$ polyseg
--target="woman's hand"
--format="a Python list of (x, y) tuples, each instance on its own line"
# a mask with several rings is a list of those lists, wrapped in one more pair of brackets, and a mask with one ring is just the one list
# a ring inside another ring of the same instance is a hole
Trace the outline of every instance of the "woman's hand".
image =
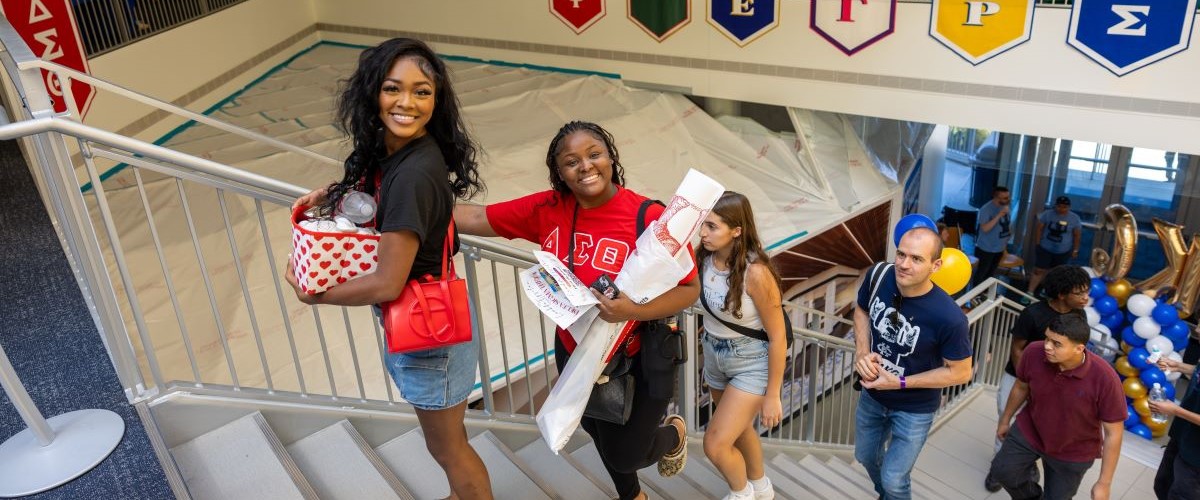
[(763, 401), (761, 408), (761, 424), (768, 428), (772, 428), (780, 424), (782, 419), (782, 408), (780, 396), (767, 396)]
[(1151, 411), (1166, 416), (1173, 416), (1179, 413), (1180, 408), (1175, 402), (1163, 400), (1163, 401), (1154, 402), (1154, 401), (1149, 402), (1149, 407)]
[(292, 205), (292, 211), (301, 206), (308, 207), (324, 204), (327, 200), (329, 186), (326, 186), (312, 191), (298, 198)]
[(299, 285), (293, 267), (291, 255), (287, 256), (287, 263), (284, 275), (285, 279), (289, 285), (291, 285), (299, 301), (308, 305), (315, 305), (318, 303), (320, 294), (312, 295), (305, 292)]
[(598, 307), (600, 319), (610, 323), (616, 323), (635, 320), (635, 313), (638, 306), (623, 292), (618, 295), (615, 299), (610, 299), (592, 288), (591, 292), (599, 301)]

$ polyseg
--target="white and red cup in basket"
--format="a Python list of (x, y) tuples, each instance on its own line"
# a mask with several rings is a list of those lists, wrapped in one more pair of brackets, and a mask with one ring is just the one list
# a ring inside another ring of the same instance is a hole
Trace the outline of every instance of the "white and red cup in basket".
[(291, 261), (297, 282), (304, 292), (311, 295), (321, 293), (336, 285), (357, 277), (375, 272), (378, 266), (378, 246), (381, 236), (370, 234), (311, 231), (300, 226), (299, 222), (308, 219), (304, 212), (310, 207), (297, 207), (291, 216), (293, 240), (293, 250), (291, 256)]

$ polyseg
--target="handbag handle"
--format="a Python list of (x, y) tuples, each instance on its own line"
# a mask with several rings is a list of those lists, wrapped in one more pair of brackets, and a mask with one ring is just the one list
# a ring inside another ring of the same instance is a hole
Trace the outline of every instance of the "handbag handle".
[[(439, 342), (449, 341), (455, 329), (454, 322), (454, 314), (447, 312), (447, 324), (438, 329), (434, 325), (432, 313), (425, 295), (420, 290), (421, 286), (418, 280), (410, 280), (409, 285), (421, 308), (421, 315), (426, 325), (429, 336)], [(442, 263), (442, 274), (438, 282), (441, 289), (443, 299), (451, 296), (448, 283), (450, 276), (447, 272), (454, 273), (453, 262), (449, 257), (453, 243), (455, 228), (453, 216), (451, 216), (446, 235), (446, 239), (444, 243)], [(450, 304), (443, 304), (448, 312), (451, 308)]]

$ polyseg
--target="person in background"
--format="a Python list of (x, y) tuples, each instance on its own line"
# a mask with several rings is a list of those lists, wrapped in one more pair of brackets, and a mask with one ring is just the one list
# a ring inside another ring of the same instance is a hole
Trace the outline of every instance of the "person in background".
[(1046, 210), (1037, 215), (1036, 233), (1039, 239), (1035, 254), (1035, 268), (1026, 291), (1031, 295), (1035, 295), (1036, 291), (1047, 271), (1056, 266), (1066, 264), (1072, 259), (1078, 257), (1082, 225), (1080, 217), (1070, 210), (1071, 200), (1066, 196), (1058, 196), (1052, 210)]
[(1189, 378), (1185, 395), (1179, 405), (1172, 401), (1150, 402), (1151, 411), (1175, 418), (1168, 433), (1170, 439), (1164, 451), (1154, 482), (1154, 490), (1158, 500), (1200, 500), (1200, 387), (1196, 373), (1196, 366), (1163, 357), (1157, 362), (1160, 369), (1178, 371)]
[[(894, 270), (874, 268), (866, 272), (858, 293), (854, 318), (856, 372), (861, 377), (863, 390), (857, 409), (855, 425), (855, 457), (865, 467), (877, 493), (885, 500), (907, 500), (911, 498), (911, 471), (926, 440), (941, 399), (941, 389), (967, 382), (972, 374), (972, 351), (966, 316), (950, 296), (933, 284), (931, 277), (941, 266), (942, 240), (933, 229), (916, 227), (903, 234), (897, 247)], [(880, 272), (877, 287), (871, 278), (872, 270)]]
[[(665, 210), (660, 204), (646, 204), (647, 198), (624, 187), (624, 173), (613, 136), (596, 123), (573, 121), (563, 125), (551, 141), (545, 158), (551, 189), (487, 206), (460, 204), (453, 211), (460, 230), (466, 234), (526, 240), (541, 245), (541, 250), (555, 254), (585, 284), (591, 284), (604, 274), (614, 279), (637, 244), (637, 213), (645, 206), (644, 224), (657, 219)], [(670, 399), (653, 399), (645, 374), (640, 330), (635, 329), (624, 344), (626, 354), (632, 358), (635, 389), (628, 421), (623, 425), (584, 416), (580, 424), (592, 438), (621, 500), (647, 498), (641, 489), (637, 471), (657, 462), (660, 475), (673, 476), (682, 470), (686, 457), (686, 428), (682, 416), (672, 415), (662, 424)], [(622, 292), (614, 299), (593, 291), (599, 301), (600, 319), (612, 323), (653, 321), (670, 316), (694, 304), (701, 291), (694, 268), (673, 288), (646, 303), (637, 304)], [(560, 374), (577, 344), (569, 332), (559, 327), (555, 341), (555, 360)]]
[[(412, 276), (439, 275), (449, 223), (456, 198), (465, 198), (484, 189), (478, 176), (477, 147), (464, 126), (448, 70), (442, 60), (422, 41), (398, 37), (363, 51), (353, 74), (345, 81), (337, 102), (337, 118), (352, 140), (353, 150), (345, 162), (343, 180), (301, 196), (292, 207), (323, 205), (330, 213), (346, 193), (353, 189), (376, 193), (379, 199), (375, 224), (380, 233), (377, 271), (310, 296), (297, 285), (290, 261), (285, 275), (302, 303), (350, 306), (374, 305), (377, 316), (382, 312), (377, 305), (397, 299)], [(478, 362), (478, 337), (469, 342), (416, 352), (387, 354), (386, 365), (403, 398), (414, 406), (429, 452), (447, 475), (452, 497), (464, 499), (492, 498), (487, 469), (469, 442), (464, 423), (467, 399), (473, 389)]]
[[(1046, 275), (1044, 282), (1045, 299), (1028, 306), (1021, 312), (1011, 330), (1010, 358), (1005, 366), (997, 393), (997, 416), (1002, 419), (1010, 393), (1016, 381), (1016, 367), (1020, 365), (1021, 358), (1027, 345), (1032, 342), (1044, 340), (1046, 329), (1053, 320), (1063, 315), (1074, 315), (1086, 319), (1083, 309), (1087, 304), (1090, 285), (1090, 276), (1080, 266), (1062, 265), (1051, 269)], [(985, 488), (991, 492), (998, 492), (1002, 486), (989, 474), (985, 479)], [(1003, 441), (997, 437), (995, 445), (995, 452), (999, 452)]]
[(726, 190), (700, 228), (701, 246), (696, 253), (704, 305), (711, 315), (706, 320), (702, 341), (704, 357), (704, 377), (717, 408), (704, 433), (704, 453), (723, 475), (730, 488), (725, 500), (774, 499), (774, 488), (765, 474), (761, 442), (754, 420), (761, 413), (761, 424), (768, 429), (780, 424), (782, 417), (781, 390), (787, 354), (786, 326), (781, 301), (781, 281), (759, 239), (749, 199), (738, 193)]
[(1011, 222), (1010, 213), (1011, 193), (1007, 187), (999, 186), (993, 190), (993, 198), (979, 209), (978, 216), (978, 229), (975, 244), (974, 254), (978, 259), (971, 285), (973, 287), (993, 276), (1003, 256), (1011, 237)]
[[(1093, 500), (1109, 500), (1114, 472), (1119, 459), (1126, 415), (1126, 405), (1122, 385), (1114, 368), (1086, 348), (1091, 333), (1086, 319), (1070, 314), (1057, 316), (1046, 329), (1045, 340), (1029, 343), (1017, 368), (1018, 381), (1013, 387), (997, 427), (996, 435), (1004, 444), (992, 461), (989, 474), (996, 479), (1013, 499), (1067, 500), (1074, 497), (1085, 474), (1099, 455), (1102, 461), (1100, 473), (1091, 490)], [(1045, 472), (1045, 487), (1039, 485), (1031, 472), (1039, 459)], [(1017, 417), (1015, 427), (1009, 423), (1023, 403), (1024, 408)]]

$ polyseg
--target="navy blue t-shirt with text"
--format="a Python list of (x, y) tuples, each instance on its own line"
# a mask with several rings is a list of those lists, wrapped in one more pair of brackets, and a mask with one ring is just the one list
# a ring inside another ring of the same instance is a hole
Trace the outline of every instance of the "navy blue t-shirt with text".
[[(935, 286), (925, 295), (899, 298), (894, 268), (886, 271), (875, 297), (870, 297), (872, 284), (869, 279), (865, 279), (859, 290), (857, 303), (869, 316), (872, 336), (871, 350), (881, 356), (883, 368), (898, 376), (908, 377), (944, 366), (944, 360), (957, 361), (973, 356), (967, 319), (959, 306), (940, 288)], [(937, 410), (940, 403), (940, 389), (868, 390), (870, 397), (889, 409), (917, 413), (931, 413)], [(892, 324), (892, 315), (898, 302), (900, 311), (895, 316), (897, 324)]]

